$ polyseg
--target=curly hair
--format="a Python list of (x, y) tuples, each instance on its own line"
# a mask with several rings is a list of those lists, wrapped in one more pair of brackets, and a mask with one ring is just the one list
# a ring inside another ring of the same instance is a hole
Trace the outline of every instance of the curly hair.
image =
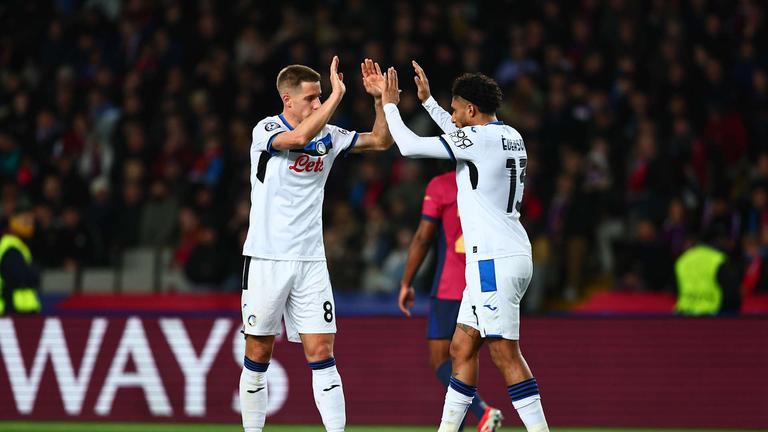
[(481, 73), (464, 73), (455, 80), (453, 84), (452, 91), (453, 97), (458, 96), (477, 106), (479, 111), (485, 114), (494, 114), (501, 105), (502, 97), (502, 92), (496, 81), (489, 77)]

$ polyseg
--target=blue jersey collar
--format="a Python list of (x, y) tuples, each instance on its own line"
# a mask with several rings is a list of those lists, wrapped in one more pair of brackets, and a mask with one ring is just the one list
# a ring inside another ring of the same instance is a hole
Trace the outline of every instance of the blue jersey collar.
[(294, 130), (294, 128), (287, 120), (283, 115), (282, 113), (277, 116), (280, 118), (280, 119), (289, 130)]

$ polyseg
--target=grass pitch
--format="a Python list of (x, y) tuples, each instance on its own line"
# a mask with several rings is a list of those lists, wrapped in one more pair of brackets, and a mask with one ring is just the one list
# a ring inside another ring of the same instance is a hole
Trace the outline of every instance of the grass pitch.
[[(191, 423), (183, 424), (153, 423), (122, 423), (96, 422), (84, 423), (62, 422), (12, 422), (0, 421), (0, 431), (7, 432), (235, 432), (242, 431), (241, 426), (234, 424), (195, 424)], [(631, 429), (599, 428), (557, 428), (557, 432), (695, 432), (747, 432), (734, 430), (696, 429)], [(349, 426), (346, 432), (436, 432), (437, 424), (433, 427), (389, 426)], [(320, 432), (324, 430), (321, 425), (266, 425), (265, 432)], [(502, 428), (501, 432), (525, 432), (522, 428), (509, 427)], [(466, 427), (465, 431), (470, 432), (474, 431), (474, 427)]]

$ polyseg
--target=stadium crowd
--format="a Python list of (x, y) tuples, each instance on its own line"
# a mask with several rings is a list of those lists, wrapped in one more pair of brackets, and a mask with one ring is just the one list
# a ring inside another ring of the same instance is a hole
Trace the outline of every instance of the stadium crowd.
[[(426, 70), (434, 94), (443, 107), (449, 107), (451, 80), (464, 71), (481, 71), (497, 79), (506, 94), (500, 118), (522, 132), (529, 155), (522, 214), (534, 248), (535, 276), (528, 298), (529, 310), (538, 310), (558, 300), (578, 300), (590, 286), (601, 283), (624, 289), (674, 292), (673, 260), (695, 241), (713, 241), (728, 251), (738, 270), (733, 282), (743, 293), (768, 288), (768, 38), (764, 5), (754, 0), (631, 1), (627, 0), (394, 2), (358, 0), (315, 2), (136, 0), (56, 0), (44, 3), (13, 0), (0, 4), (0, 175), (2, 179), (0, 213), (4, 219), (18, 206), (32, 206), (38, 226), (31, 245), (36, 261), (46, 268), (112, 266), (124, 250), (140, 246), (173, 248), (172, 265), (182, 269), (194, 284), (237, 288), (242, 262), (240, 254), (248, 222), (251, 130), (258, 120), (281, 110), (274, 83), (278, 71), (287, 64), (308, 64), (326, 76), (331, 57), (339, 53), (348, 91), (332, 123), (364, 132), (373, 124), (373, 107), (359, 80), (359, 62), (367, 57), (399, 69), (403, 90), (400, 108), (408, 125), (423, 135), (438, 133), (416, 98), (410, 61), (416, 58)], [(335, 289), (394, 292), (398, 288), (409, 241), (419, 219), (424, 187), (431, 176), (452, 168), (436, 161), (405, 161), (394, 147), (382, 155), (352, 156), (337, 164), (327, 184), (324, 221), (326, 250)]]

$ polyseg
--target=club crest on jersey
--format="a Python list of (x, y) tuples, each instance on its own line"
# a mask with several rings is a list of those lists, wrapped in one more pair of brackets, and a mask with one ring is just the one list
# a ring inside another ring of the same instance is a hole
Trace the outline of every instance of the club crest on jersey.
[(319, 157), (313, 160), (314, 159), (305, 154), (300, 154), (291, 166), (287, 168), (298, 173), (303, 172), (320, 172), (323, 170), (324, 166), (323, 160)]
[(468, 138), (466, 134), (463, 130), (459, 129), (459, 130), (448, 135), (452, 142), (454, 146), (461, 149), (465, 149), (473, 145), (473, 142)]
[(274, 122), (268, 122), (265, 126), (265, 130), (268, 131), (272, 131), (280, 127), (280, 126), (278, 123)]

